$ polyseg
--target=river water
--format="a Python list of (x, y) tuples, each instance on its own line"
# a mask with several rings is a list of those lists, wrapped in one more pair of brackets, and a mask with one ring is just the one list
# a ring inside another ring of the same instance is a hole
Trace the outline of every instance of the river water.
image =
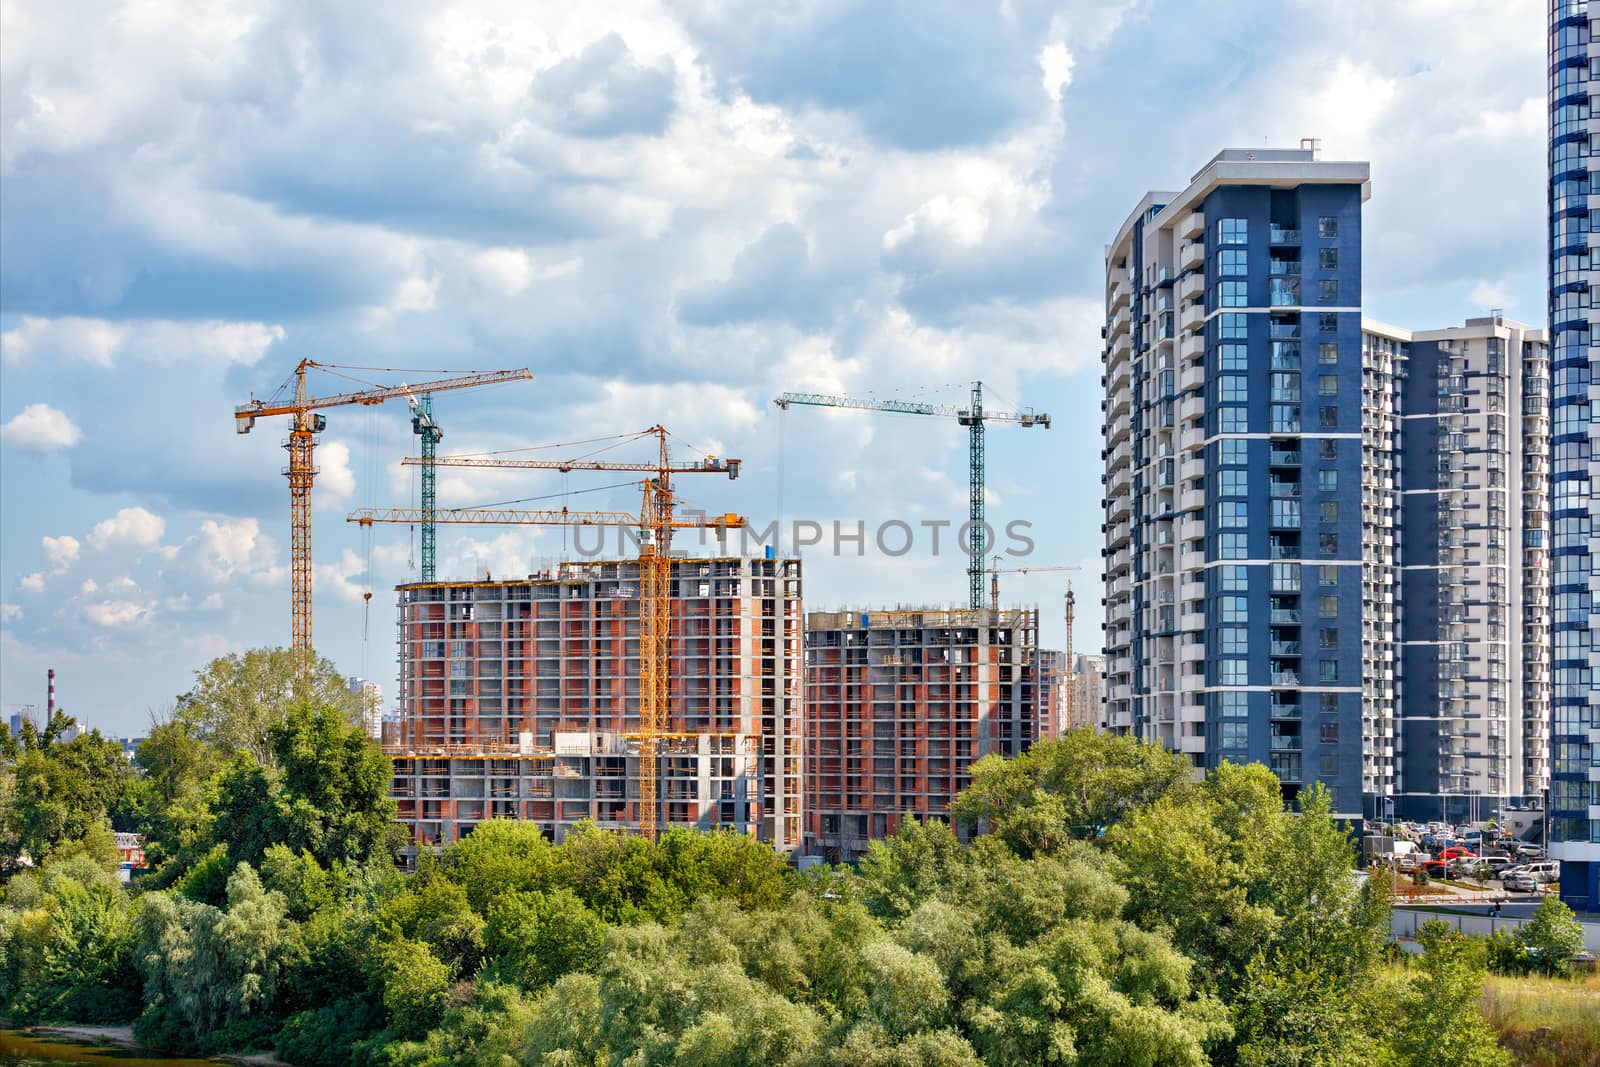
[(9, 1030), (0, 1030), (0, 1067), (67, 1067), (72, 1064), (87, 1067), (218, 1067), (214, 1061), (159, 1056), (145, 1052), (76, 1043)]

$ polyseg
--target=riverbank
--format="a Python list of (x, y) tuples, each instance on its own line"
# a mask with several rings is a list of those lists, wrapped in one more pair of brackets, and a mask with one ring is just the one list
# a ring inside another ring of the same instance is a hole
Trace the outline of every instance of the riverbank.
[[(270, 1053), (240, 1053), (222, 1054), (208, 1059), (188, 1058), (148, 1048), (140, 1043), (129, 1026), (55, 1024), (27, 1027), (13, 1032), (46, 1041), (64, 1043), (63, 1049), (77, 1048), (86, 1054), (101, 1051), (138, 1052), (144, 1057), (171, 1067), (223, 1063), (244, 1067), (293, 1067)], [(71, 1056), (46, 1056), (46, 1058), (71, 1060)], [(133, 1062), (119, 1056), (116, 1063)], [(45, 1050), (35, 1049), (30, 1051), (37, 1053)], [(96, 1062), (93, 1058), (84, 1062)]]

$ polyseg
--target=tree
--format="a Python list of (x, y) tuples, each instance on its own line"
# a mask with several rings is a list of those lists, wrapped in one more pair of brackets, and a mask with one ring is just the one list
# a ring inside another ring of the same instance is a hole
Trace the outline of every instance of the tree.
[(239, 864), (228, 879), (226, 910), (157, 892), (144, 895), (138, 918), (139, 938), (138, 961), (145, 978), (145, 1010), (134, 1026), (141, 1041), (153, 1047), (189, 1051), (230, 1051), (266, 1039), (280, 1020), (281, 980), (301, 949), (297, 929), (288, 916), (288, 906), (282, 894), (265, 890), (251, 865)]
[(1516, 936), (1523, 947), (1533, 968), (1545, 974), (1558, 975), (1567, 973), (1571, 962), (1584, 948), (1583, 930), (1569, 906), (1553, 895), (1547, 895), (1531, 917), (1519, 930)]
[(453, 977), (451, 970), (423, 943), (403, 937), (382, 942), (373, 957), (373, 981), (382, 991), (382, 1002), (389, 1015), (390, 1027), (403, 1036), (421, 1037), (440, 1022), (446, 1008)]
[(525, 989), (536, 992), (568, 973), (591, 970), (601, 958), (607, 928), (603, 920), (586, 906), (570, 890), (556, 889), (549, 893), (529, 892), (507, 894), (490, 912), (484, 935), (485, 954), (495, 962), (495, 973)]
[(318, 865), (364, 863), (369, 857), (391, 855), (404, 836), (394, 819), (395, 803), (388, 795), (390, 765), (374, 743), (357, 727), (347, 725), (336, 708), (297, 705), (267, 731), (275, 764), (263, 767), (247, 752), (240, 752), (218, 780), (211, 839), (226, 845), (231, 861), (259, 865), (271, 845), (282, 844), (311, 856)]
[(62, 1020), (92, 1023), (125, 1022), (139, 1013), (138, 976), (133, 965), (134, 932), (129, 899), (115, 876), (85, 855), (53, 860), (42, 871), (20, 874), (8, 887), (5, 907), (0, 908), (0, 998), (14, 1019), (25, 1022)]
[(188, 725), (197, 737), (223, 752), (246, 751), (260, 764), (271, 765), (276, 756), (268, 733), (295, 703), (333, 708), (346, 726), (361, 727), (361, 695), (349, 692), (341, 674), (329, 659), (313, 656), (302, 671), (303, 653), (285, 648), (267, 648), (219, 657), (197, 673), (194, 688), (179, 697), (173, 718)]
[(1502, 1067), (1511, 1063), (1510, 1055), (1497, 1044), (1494, 1032), (1483, 1018), (1479, 1005), (1485, 971), (1485, 955), (1483, 941), (1453, 933), (1446, 924), (1436, 919), (1423, 923), (1416, 935), (1424, 950), (1416, 973), (1401, 991), (1390, 1029), (1390, 1047), (1396, 1063), (1405, 1067), (1426, 1067), (1446, 1063), (1462, 1067)]
[(0, 851), (5, 857), (0, 875), (15, 867), (16, 859), (26, 854), (35, 864), (43, 864), (62, 842), (81, 841), (96, 828), (105, 829), (129, 779), (130, 771), (120, 745), (94, 730), (65, 742), (62, 738), (77, 722), (60, 710), (41, 731), (26, 722), (19, 738), (4, 734), (0, 745), (4, 766), (0, 774), (10, 780), (0, 797)]
[(1185, 788), (1189, 775), (1188, 763), (1180, 756), (1130, 736), (1104, 734), (1082, 727), (1057, 739), (1038, 742), (1019, 757), (986, 756), (971, 767), (972, 784), (958, 796), (953, 810), (964, 825), (986, 824), (1022, 856), (1057, 848), (1070, 839), (1093, 840), (1130, 811)]

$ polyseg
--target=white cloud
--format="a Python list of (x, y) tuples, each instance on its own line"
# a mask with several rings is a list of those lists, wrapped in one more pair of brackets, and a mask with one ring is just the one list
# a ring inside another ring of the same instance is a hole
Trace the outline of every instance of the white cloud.
[(368, 588), (356, 580), (364, 577), (366, 569), (362, 559), (352, 550), (344, 549), (336, 563), (315, 564), (313, 568), (313, 589), (317, 597), (332, 595), (345, 602), (360, 603)]
[(1508, 288), (1501, 282), (1484, 280), (1478, 282), (1470, 292), (1468, 299), (1472, 306), (1467, 312), (1471, 314), (1498, 307), (1503, 308), (1508, 302), (1510, 295)]
[(88, 536), (88, 544), (101, 551), (115, 544), (125, 544), (140, 549), (146, 549), (157, 545), (165, 529), (165, 520), (142, 507), (135, 506), (120, 509), (115, 515), (96, 524)]
[(257, 585), (279, 584), (285, 576), (285, 569), (277, 565), (276, 546), (272, 539), (261, 533), (259, 520), (252, 518), (236, 519), (208, 519), (202, 522), (197, 532), (184, 542), (177, 558), (186, 561), (182, 569), (195, 573), (209, 582), (219, 584), (246, 579)]
[(58, 537), (45, 536), (40, 539), (42, 547), (53, 574), (65, 573), (79, 558), (80, 542), (70, 535), (62, 535)]
[(342, 441), (325, 441), (319, 443), (315, 451), (315, 458), (318, 470), (312, 498), (319, 505), (340, 511), (356, 490), (356, 478), (350, 464), (351, 452), (350, 447)]
[(214, 320), (191, 322), (156, 320), (114, 323), (98, 319), (75, 317), (50, 318), (23, 316), (14, 328), (0, 333), (0, 357), (13, 366), (79, 363), (110, 370), (126, 354), (153, 365), (167, 365), (188, 361), (253, 364), (272, 344), (286, 336), (282, 326), (263, 323)]
[(117, 628), (126, 627), (147, 620), (151, 614), (151, 607), (128, 601), (105, 601), (84, 606), (84, 615), (95, 625), (108, 628)]
[(1041, 51), (1039, 57), (1042, 86), (1052, 101), (1057, 103), (1061, 101), (1064, 91), (1071, 81), (1074, 59), (1064, 42), (1056, 41), (1045, 46)]
[(41, 592), (45, 586), (45, 578), (41, 572), (34, 572), (23, 576), (19, 580), (19, 585), (22, 590), (29, 592)]
[(97, 582), (91, 578), (83, 581), (80, 586), (80, 592), (84, 595), (91, 595), (97, 591), (99, 587)]
[(21, 618), (23, 614), (22, 608), (18, 605), (7, 602), (0, 602), (0, 624), (7, 623)]
[(36, 403), (27, 406), (0, 428), (0, 443), (30, 451), (44, 453), (71, 448), (81, 440), (82, 433), (63, 412), (43, 403)]
[(23, 316), (15, 327), (0, 333), (0, 358), (11, 365), (22, 365), (38, 360), (46, 362), (78, 362), (104, 368), (112, 367), (114, 356), (130, 333), (130, 326), (100, 320), (70, 317), (55, 319)]

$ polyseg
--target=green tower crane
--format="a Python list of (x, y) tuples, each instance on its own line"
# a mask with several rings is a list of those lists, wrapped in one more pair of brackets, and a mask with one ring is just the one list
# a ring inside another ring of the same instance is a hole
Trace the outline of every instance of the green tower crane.
[(785, 392), (773, 401), (783, 411), (793, 405), (830, 407), (904, 414), (952, 417), (969, 429), (969, 519), (966, 542), (968, 557), (967, 573), (970, 608), (981, 609), (984, 605), (985, 555), (988, 549), (987, 530), (985, 523), (985, 424), (992, 422), (1016, 423), (1024, 427), (1051, 427), (1051, 416), (1026, 408), (1017, 413), (986, 411), (983, 406), (982, 381), (972, 383), (969, 407), (962, 408), (918, 402), (850, 398), (846, 396)]
[(437, 444), (443, 435), (432, 416), (432, 393), (425, 393), (419, 399), (413, 396), (406, 397), (413, 411), (412, 430), (420, 439), (421, 465), (420, 483), (421, 539), (420, 568), (422, 581), (434, 581), (436, 572), (436, 470), (435, 461)]

